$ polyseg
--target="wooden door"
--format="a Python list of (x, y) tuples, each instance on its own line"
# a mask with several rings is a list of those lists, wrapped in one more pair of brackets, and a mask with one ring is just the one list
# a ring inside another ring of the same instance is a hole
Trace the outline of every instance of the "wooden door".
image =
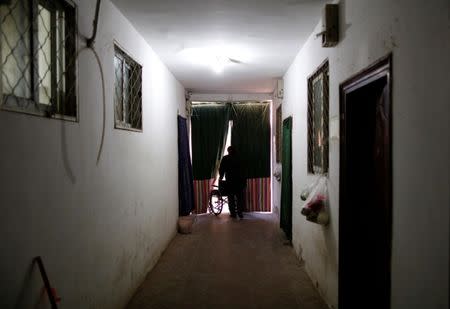
[(339, 245), (339, 309), (358, 307), (390, 309), (390, 279), (392, 226), (391, 125), (391, 57), (388, 56), (343, 83), (340, 87), (340, 114), (341, 118), (340, 137), (341, 141), (340, 168)]

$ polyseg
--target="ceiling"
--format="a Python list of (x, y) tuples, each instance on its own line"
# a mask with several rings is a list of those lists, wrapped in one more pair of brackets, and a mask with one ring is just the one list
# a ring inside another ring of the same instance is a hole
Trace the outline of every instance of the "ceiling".
[[(186, 89), (199, 93), (269, 93), (274, 90), (276, 79), (282, 77), (305, 41), (318, 23), (325, 0), (111, 0), (129, 20), (151, 46), (170, 70)], [(224, 66), (222, 73), (216, 72), (204, 61), (212, 56)]]

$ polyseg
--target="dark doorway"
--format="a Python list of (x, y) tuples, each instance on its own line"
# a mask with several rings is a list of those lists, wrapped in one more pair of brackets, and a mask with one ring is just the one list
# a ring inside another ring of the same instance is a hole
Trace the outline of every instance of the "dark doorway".
[(340, 169), (339, 245), (339, 309), (364, 307), (369, 308), (386, 309), (390, 308), (391, 249), (392, 227), (391, 124), (391, 56), (389, 55), (340, 85), (340, 136), (341, 140)]
[(288, 117), (283, 121), (282, 138), (283, 142), (282, 147), (282, 178), (281, 199), (280, 222), (280, 226), (286, 234), (287, 239), (292, 240), (292, 117)]

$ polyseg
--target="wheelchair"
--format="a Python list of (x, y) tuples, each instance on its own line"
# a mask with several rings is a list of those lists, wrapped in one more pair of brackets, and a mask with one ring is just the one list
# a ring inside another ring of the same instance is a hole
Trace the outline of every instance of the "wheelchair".
[(228, 205), (227, 188), (226, 181), (220, 180), (219, 181), (219, 186), (214, 185), (212, 186), (214, 189), (210, 191), (209, 198), (209, 206), (210, 212), (217, 216), (222, 212), (224, 205)]

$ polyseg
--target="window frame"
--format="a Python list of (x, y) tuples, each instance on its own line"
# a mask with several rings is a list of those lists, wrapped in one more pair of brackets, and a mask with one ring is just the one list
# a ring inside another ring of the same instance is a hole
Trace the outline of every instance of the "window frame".
[[(143, 132), (143, 123), (142, 84), (142, 78), (143, 66), (120, 45), (114, 40), (114, 115), (114, 129), (123, 130), (141, 133)], [(121, 62), (121, 109), (122, 115), (121, 119), (118, 119), (117, 106), (117, 85), (116, 58)], [(132, 121), (128, 122), (124, 119), (130, 116), (126, 111), (131, 111), (131, 102), (137, 100), (139, 106), (136, 108), (140, 110), (140, 121), (136, 122), (141, 125), (133, 126)], [(127, 103), (125, 103), (125, 71), (128, 67), (130, 71), (138, 70), (138, 75), (129, 74), (128, 77), (127, 85), (131, 85), (136, 83), (136, 81), (132, 81), (131, 78), (138, 78), (137, 82), (139, 83), (139, 88), (137, 89), (132, 86), (128, 90), (128, 94)], [(133, 96), (137, 96), (137, 98), (133, 98)]]
[[(329, 62), (327, 58), (307, 79), (308, 99), (307, 119), (308, 133), (308, 143), (307, 147), (308, 151), (307, 156), (307, 170), (308, 174), (321, 175), (328, 175), (329, 169)], [(315, 83), (320, 80), (322, 84), (321, 94), (322, 101), (320, 120), (321, 124), (316, 124), (315, 121), (316, 117), (315, 112), (317, 109), (315, 104), (317, 103), (314, 99), (314, 89)], [(320, 125), (319, 129), (322, 134), (322, 147), (319, 142), (315, 137), (316, 125)], [(321, 152), (321, 162), (315, 162), (315, 155), (317, 151)]]
[[(78, 12), (76, 4), (69, 0), (17, 0), (30, 4), (30, 14), (29, 18), (30, 26), (28, 30), (30, 34), (30, 49), (27, 54), (30, 58), (30, 86), (31, 98), (18, 97), (13, 94), (5, 94), (3, 90), (0, 105), (0, 110), (56, 119), (78, 122), (78, 85), (77, 81), (78, 63), (75, 58), (78, 45), (77, 33), (78, 17)], [(50, 63), (51, 71), (51, 99), (49, 104), (41, 103), (39, 96), (40, 77), (39, 74), (39, 30), (38, 21), (40, 17), (39, 6), (49, 11), (50, 15), (51, 47), (51, 58)], [(64, 51), (66, 59), (74, 59), (70, 64), (66, 63), (64, 69), (64, 77), (66, 85), (72, 85), (73, 89), (73, 95), (62, 98), (63, 108), (57, 106), (58, 102), (57, 63), (57, 40), (56, 11), (63, 11), (65, 16), (64, 20), (65, 28), (68, 33), (66, 37), (72, 37), (68, 40), (64, 39)], [(67, 106), (74, 111), (71, 115), (65, 113)], [(1, 77), (0, 82), (1, 87), (3, 88), (3, 81)]]

